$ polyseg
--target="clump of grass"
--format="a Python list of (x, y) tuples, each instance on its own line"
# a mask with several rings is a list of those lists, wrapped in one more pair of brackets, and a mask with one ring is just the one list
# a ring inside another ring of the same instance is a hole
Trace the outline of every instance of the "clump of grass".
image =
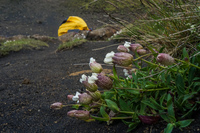
[(31, 39), (27, 38), (29, 39), (12, 40), (8, 40), (4, 42), (0, 45), (0, 56), (4, 56), (9, 54), (12, 51), (19, 51), (23, 49), (40, 49), (42, 47), (46, 47), (50, 46), (48, 44), (44, 42), (39, 40)]
[(86, 39), (75, 39), (68, 42), (65, 42), (59, 45), (57, 49), (57, 51), (62, 51), (68, 49), (70, 49), (76, 46), (78, 46), (84, 43), (84, 42), (88, 42), (87, 41)]
[(191, 0), (173, 0), (169, 2), (165, 0), (143, 0), (144, 9), (146, 13), (145, 15), (128, 26), (126, 26), (126, 30), (117, 38), (119, 39), (128, 38), (142, 44), (143, 45), (153, 47), (158, 49), (164, 47), (166, 52), (174, 56), (178, 56), (183, 47), (186, 47), (188, 51), (194, 51), (199, 41), (200, 43), (200, 2), (195, 1)]

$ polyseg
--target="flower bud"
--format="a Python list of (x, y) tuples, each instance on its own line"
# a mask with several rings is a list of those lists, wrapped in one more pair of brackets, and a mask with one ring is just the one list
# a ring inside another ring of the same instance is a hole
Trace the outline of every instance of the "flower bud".
[(96, 82), (97, 86), (103, 89), (104, 89), (108, 90), (112, 88), (113, 83), (111, 79), (108, 77), (101, 73), (100, 74), (99, 73), (97, 77), (98, 79)]
[(159, 62), (161, 64), (166, 66), (171, 65), (174, 63), (174, 58), (169, 55), (170, 54), (160, 53), (157, 57), (157, 62)]
[(67, 115), (71, 117), (75, 117), (75, 115), (74, 115), (77, 110), (72, 110), (68, 112)]
[(74, 96), (75, 95), (67, 95), (67, 99), (71, 101)]
[(101, 97), (101, 95), (100, 91), (97, 91), (93, 92), (87, 91), (87, 93), (91, 96), (94, 101), (98, 101)]
[(90, 118), (90, 114), (89, 111), (79, 110), (72, 110), (68, 112), (67, 115), (71, 117), (75, 117), (82, 120), (88, 120)]
[(106, 56), (104, 60), (104, 63), (109, 64), (113, 64), (113, 62), (111, 61), (113, 61), (112, 57), (113, 57), (115, 53), (112, 51), (111, 52), (106, 54)]
[(89, 84), (88, 82), (84, 81), (83, 83), (86, 89), (92, 92), (95, 92), (98, 88), (98, 87), (95, 83)]
[(143, 123), (148, 124), (155, 124), (160, 118), (160, 116), (147, 116), (139, 115), (138, 117)]
[(90, 114), (89, 111), (79, 110), (77, 110), (74, 115), (75, 115), (76, 118), (83, 120), (88, 120), (90, 118)]
[(50, 108), (56, 110), (58, 110), (62, 108), (63, 106), (63, 104), (59, 102), (57, 102), (52, 104), (51, 104)]
[(95, 80), (97, 80), (97, 74), (95, 73), (93, 73), (91, 77), (89, 75), (87, 78), (87, 76), (83, 74), (81, 79), (80, 80), (81, 84), (82, 82), (83, 84), (86, 88), (88, 90), (93, 92), (97, 90), (98, 88), (99, 87), (95, 84)]
[(139, 55), (144, 55), (148, 52), (144, 49), (138, 49), (137, 52)]
[(189, 62), (189, 60), (186, 56), (184, 59), (185, 62)]
[(82, 104), (90, 104), (92, 101), (92, 97), (86, 93), (82, 93), (84, 94), (79, 95), (79, 103)]
[(123, 45), (119, 45), (117, 48), (118, 51), (121, 52), (129, 52), (129, 49), (127, 48)]
[(90, 68), (92, 71), (92, 72), (96, 73), (100, 73), (103, 69), (101, 65), (102, 64), (97, 63), (94, 58), (90, 58), (90, 63), (89, 64)]
[(128, 53), (120, 52), (121, 53), (115, 53), (113, 58), (112, 56), (113, 62), (113, 63), (117, 64), (121, 66), (130, 66), (128, 65), (132, 64), (133, 56), (132, 55)]
[(134, 52), (139, 49), (143, 49), (143, 46), (139, 44), (130, 44), (130, 45), (129, 49)]

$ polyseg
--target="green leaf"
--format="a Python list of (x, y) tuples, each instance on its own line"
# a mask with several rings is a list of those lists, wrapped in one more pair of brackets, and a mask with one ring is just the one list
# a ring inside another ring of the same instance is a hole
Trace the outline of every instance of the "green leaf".
[(140, 91), (136, 90), (126, 90), (132, 94), (138, 95), (139, 93), (140, 95)]
[(184, 90), (185, 84), (184, 86), (184, 81), (183, 77), (179, 74), (177, 74), (176, 81), (176, 85), (178, 94), (184, 94), (185, 88)]
[(162, 53), (165, 48), (166, 47), (162, 47), (159, 51), (159, 53)]
[(115, 79), (118, 79), (118, 77), (115, 65), (113, 65), (113, 74)]
[(81, 105), (77, 104), (73, 105), (72, 108), (74, 108), (78, 110)]
[(175, 115), (174, 111), (172, 98), (170, 94), (168, 94), (167, 99), (167, 106), (168, 114), (174, 117), (175, 117)]
[(181, 118), (183, 118), (190, 117), (192, 114), (194, 109), (196, 108), (196, 103), (187, 113), (181, 116)]
[(139, 123), (133, 123), (129, 124), (128, 128), (129, 127), (127, 131), (128, 132), (132, 131), (134, 129), (138, 126)]
[(193, 119), (189, 119), (187, 120), (179, 121), (175, 123), (178, 127), (183, 128), (188, 126), (195, 120)]
[(196, 67), (195, 69), (195, 67), (191, 67), (189, 71), (188, 79), (188, 83), (191, 84), (195, 76)]
[(193, 97), (194, 94), (197, 94), (197, 92), (192, 92), (192, 93), (184, 95), (181, 105), (183, 105), (185, 101)]
[(100, 114), (105, 118), (109, 118), (109, 115), (106, 113), (105, 108), (106, 107), (102, 106), (100, 108)]
[(160, 105), (151, 97), (152, 98), (150, 98), (146, 100), (142, 100), (141, 102), (152, 108), (156, 110), (161, 110), (166, 109), (164, 107)]
[(166, 84), (169, 85), (171, 84), (171, 75), (168, 75), (166, 80)]
[(115, 93), (114, 91), (106, 91), (106, 93), (105, 91), (103, 95), (104, 99), (112, 99), (110, 98), (114, 97)]
[(189, 56), (188, 52), (187, 52), (186, 48), (183, 48), (183, 59), (186, 58), (190, 59)]
[(173, 124), (169, 123), (165, 129), (164, 128), (164, 133), (171, 133), (174, 127)]
[(119, 98), (119, 102), (120, 110), (123, 111), (129, 111), (130, 109), (128, 105), (124, 100), (120, 99)]
[(114, 112), (116, 113), (119, 112), (119, 108), (116, 103), (108, 99), (105, 99), (106, 103), (107, 103), (108, 107), (109, 108)]

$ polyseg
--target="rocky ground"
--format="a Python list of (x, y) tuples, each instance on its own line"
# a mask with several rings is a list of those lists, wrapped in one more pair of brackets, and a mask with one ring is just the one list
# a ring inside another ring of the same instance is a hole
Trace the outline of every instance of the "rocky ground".
[[(84, 89), (79, 81), (81, 74), (85, 73), (90, 75), (87, 70), (89, 70), (88, 62), (90, 57), (94, 57), (99, 63), (102, 63), (106, 53), (112, 51), (110, 50), (116, 51), (116, 46), (94, 51), (93, 49), (100, 48), (118, 43), (120, 42), (108, 41), (88, 42), (72, 49), (60, 52), (55, 52), (58, 46), (61, 42), (55, 40), (51, 42), (48, 42), (49, 47), (45, 47), (39, 50), (23, 50), (19, 52), (0, 58), (0, 116), (0, 131), (3, 133), (13, 133), (11, 132), (23, 133), (42, 132), (47, 133), (51, 132), (62, 133), (64, 132), (69, 133), (125, 133), (128, 127), (120, 121), (115, 122), (109, 126), (104, 122), (93, 122), (89, 123), (68, 117), (67, 116), (67, 112), (72, 109), (69, 107), (56, 111), (49, 108), (52, 103), (57, 102), (70, 103), (67, 99), (67, 94), (75, 94), (76, 91), (81, 91)], [(56, 36), (58, 27), (65, 17), (71, 15), (76, 15), (81, 17), (88, 23), (89, 27), (96, 28), (103, 25), (96, 20), (102, 20), (109, 23), (109, 18), (105, 17), (103, 12), (95, 12), (91, 13), (87, 12), (83, 12), (78, 8), (73, 10), (69, 4), (68, 7), (62, 5), (63, 0), (0, 0), (0, 35), (7, 36), (11, 36), (20, 34), (25, 35), (30, 35), (37, 34), (57, 37)], [(141, 124), (137, 129), (132, 132), (137, 133), (161, 133), (166, 126), (164, 122), (160, 121), (158, 124), (152, 125), (145, 125)], [(177, 128), (174, 132), (196, 133), (200, 132), (200, 117), (199, 112), (193, 117), (197, 119), (187, 128), (181, 131)], [(103, 67), (107, 69), (112, 69), (109, 67)]]

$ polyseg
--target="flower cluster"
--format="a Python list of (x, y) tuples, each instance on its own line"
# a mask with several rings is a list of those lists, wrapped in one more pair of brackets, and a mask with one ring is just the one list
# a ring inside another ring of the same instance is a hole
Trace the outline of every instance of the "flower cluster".
[[(108, 121), (117, 114), (115, 113), (120, 111), (120, 110), (116, 105), (114, 102), (104, 99), (106, 97), (101, 92), (99, 89), (103, 90), (103, 92), (109, 91), (114, 89), (114, 81), (116, 73), (110, 74), (106, 74), (104, 73), (102, 65), (96, 61), (92, 56), (90, 59), (89, 66), (93, 73), (89, 76), (83, 74), (80, 79), (80, 83), (84, 85), (85, 89), (85, 92), (81, 93), (77, 92), (76, 93), (75, 95), (69, 95), (67, 96), (68, 100), (72, 101), (84, 107), (83, 110), (72, 110), (67, 113), (68, 116), (77, 118), (81, 120), (89, 121), (92, 119), (90, 113), (101, 108), (103, 109), (101, 105), (106, 103), (107, 102), (111, 109), (107, 118), (109, 119)], [(127, 79), (128, 80), (133, 78), (132, 75), (137, 73), (138, 69), (134, 68), (133, 67), (134, 62), (140, 59), (139, 55), (140, 56), (145, 57), (146, 55), (150, 55), (147, 51), (147, 50), (143, 48), (143, 46), (137, 43), (135, 44), (131, 44), (131, 42), (125, 42), (124, 45), (119, 45), (117, 48), (118, 52), (116, 53), (112, 51), (105, 56), (104, 63), (109, 64), (113, 64), (115, 69), (115, 65), (118, 65), (125, 69), (123, 69), (124, 74)], [(156, 53), (158, 54), (156, 59), (158, 63), (165, 66), (174, 64), (174, 60), (170, 55), (163, 53)], [(55, 103), (50, 106), (53, 109), (60, 109), (63, 107), (62, 103), (57, 102), (59, 103)], [(148, 117), (144, 116), (144, 118), (142, 115), (138, 118), (142, 121), (146, 121), (148, 118), (148, 123), (150, 123), (154, 117)], [(151, 63), (151, 65), (160, 66), (157, 64)], [(134, 59), (135, 56), (138, 59)]]

